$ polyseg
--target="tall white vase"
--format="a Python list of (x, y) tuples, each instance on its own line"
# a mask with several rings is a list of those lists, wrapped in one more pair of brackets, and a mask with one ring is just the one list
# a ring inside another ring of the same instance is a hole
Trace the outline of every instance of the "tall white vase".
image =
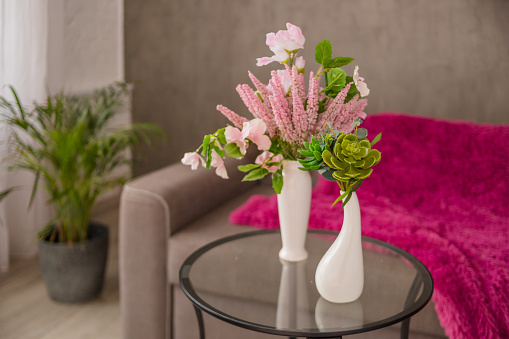
[(356, 193), (354, 192), (344, 209), (344, 221), (339, 235), (322, 258), (317, 268), (315, 276), (315, 281), (318, 292), (325, 300), (335, 303), (344, 303), (351, 302), (359, 298), (362, 292), (364, 283), (363, 257), (362, 250), (360, 208)]
[(306, 259), (308, 255), (305, 248), (305, 244), (310, 212), (312, 183), (309, 171), (304, 171), (297, 169), (302, 166), (296, 161), (283, 160), (283, 185), (282, 192), (277, 195), (277, 200), (282, 242), (282, 248), (279, 254), (280, 258), (287, 261), (300, 261)]

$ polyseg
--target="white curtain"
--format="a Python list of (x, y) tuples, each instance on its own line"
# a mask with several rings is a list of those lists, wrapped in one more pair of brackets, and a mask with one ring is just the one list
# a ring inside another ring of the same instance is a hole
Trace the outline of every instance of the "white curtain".
[[(50, 25), (49, 14), (49, 0), (0, 0), (0, 94), (11, 99), (10, 91), (6, 85), (12, 85), (16, 90), (22, 102), (27, 106), (35, 101), (41, 101), (47, 96), (48, 74), (48, 58), (51, 53), (48, 49)], [(13, 192), (0, 204), (0, 270), (8, 270), (9, 262), (9, 255), (27, 258), (37, 256), (36, 233), (42, 227), (51, 219), (52, 212), (46, 203), (46, 199), (41, 189), (36, 197), (32, 206), (28, 211), (28, 206), (34, 175), (22, 171), (12, 172), (7, 172), (8, 160), (4, 159), (8, 155), (7, 132), (5, 126), (0, 125), (0, 189), (18, 185), (20, 189)]]

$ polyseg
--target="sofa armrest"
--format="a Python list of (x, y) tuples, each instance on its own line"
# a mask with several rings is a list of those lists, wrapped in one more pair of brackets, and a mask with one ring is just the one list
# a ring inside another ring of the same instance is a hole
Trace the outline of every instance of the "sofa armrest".
[(213, 170), (199, 169), (193, 172), (189, 167), (178, 163), (135, 179), (125, 185), (121, 195), (119, 211), (119, 250), (120, 294), (122, 338), (167, 338), (171, 322), (169, 306), (167, 302), (169, 294), (167, 275), (168, 241), (169, 237), (187, 224), (255, 185), (253, 182), (240, 182), (244, 174), (235, 169), (239, 161), (228, 158), (227, 167), (230, 180), (225, 180), (217, 176)]

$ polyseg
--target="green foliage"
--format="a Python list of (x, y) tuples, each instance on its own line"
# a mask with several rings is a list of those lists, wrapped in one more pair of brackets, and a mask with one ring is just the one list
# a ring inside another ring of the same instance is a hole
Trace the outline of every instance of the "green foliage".
[(325, 66), (330, 60), (331, 62), (332, 54), (332, 46), (329, 40), (322, 40), (315, 48), (315, 60), (318, 64), (323, 65)]
[(350, 57), (343, 57), (341, 56), (332, 58), (332, 47), (329, 40), (324, 40), (315, 47), (315, 61), (320, 64), (322, 70), (319, 74), (325, 73), (325, 87), (323, 91), (327, 97), (319, 102), (319, 113), (324, 113), (326, 104), (330, 98), (335, 98), (338, 94), (344, 88), (347, 83), (352, 83), (344, 102), (346, 103), (355, 97), (358, 94), (360, 99), (360, 94), (355, 85), (351, 76), (347, 76), (345, 71), (341, 67), (347, 65), (353, 61), (354, 59)]
[(244, 181), (254, 181), (259, 180), (265, 177), (269, 172), (267, 169), (261, 168), (257, 168), (252, 170), (241, 180)]
[(325, 66), (327, 68), (333, 68), (345, 66), (352, 62), (354, 59), (355, 58), (347, 57), (336, 57), (328, 62)]
[(353, 77), (349, 76), (347, 76), (346, 79), (346, 83), (351, 83), (351, 85), (344, 102), (346, 103), (353, 99), (357, 94), (359, 98), (361, 97), (360, 93), (357, 88), (353, 80)]
[(333, 68), (328, 72), (326, 73), (327, 81), (327, 85), (324, 91), (326, 95), (335, 98), (340, 91), (345, 87), (346, 83), (346, 73), (343, 69), (339, 68)]
[(113, 130), (109, 124), (126, 97), (128, 90), (126, 84), (119, 83), (99, 90), (88, 96), (67, 96), (62, 93), (53, 97), (48, 97), (44, 104), (36, 104), (32, 110), (25, 110), (18, 97), (15, 90), (10, 87), (16, 103), (10, 103), (5, 97), (0, 97), (2, 107), (5, 111), (3, 120), (10, 128), (10, 138), (16, 152), (11, 169), (25, 169), (35, 174), (35, 179), (32, 189), (32, 200), (40, 183), (49, 195), (49, 203), (55, 208), (56, 216), (39, 235), (41, 239), (47, 238), (55, 227), (58, 233), (51, 236), (59, 241), (71, 243), (86, 241), (91, 210), (99, 195), (122, 184), (127, 180), (127, 176), (113, 173), (120, 166), (129, 165), (128, 151), (134, 146), (143, 143), (150, 144), (150, 136), (162, 134), (158, 128), (150, 124), (134, 124)]
[(282, 190), (283, 186), (283, 177), (282, 170), (281, 168), (272, 174), (272, 184), (276, 194), (280, 194)]
[(370, 176), (373, 170), (372, 167), (379, 163), (381, 159), (381, 155), (379, 151), (371, 147), (380, 140), (381, 134), (377, 135), (371, 143), (366, 139), (367, 135), (367, 130), (363, 128), (356, 128), (355, 134), (347, 134), (336, 131), (331, 131), (322, 135), (320, 141), (313, 137), (310, 143), (304, 143), (304, 149), (298, 151), (307, 159), (298, 159), (299, 163), (303, 166), (300, 170), (319, 170), (320, 174), (327, 180), (338, 182), (341, 189), (344, 193), (332, 204), (334, 205), (338, 202), (343, 200), (342, 209), (350, 199), (353, 192), (359, 189), (364, 179)]
[(242, 158), (243, 156), (241, 152), (239, 147), (234, 143), (230, 143), (225, 145), (224, 150), (227, 156), (229, 157), (238, 158)]

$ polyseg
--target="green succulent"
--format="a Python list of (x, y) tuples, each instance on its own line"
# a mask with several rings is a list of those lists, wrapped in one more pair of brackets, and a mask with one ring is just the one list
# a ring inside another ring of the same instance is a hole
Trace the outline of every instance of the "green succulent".
[(326, 151), (330, 152), (330, 143), (327, 143), (325, 139), (322, 138), (322, 142), (321, 143), (313, 136), (310, 143), (304, 142), (305, 150), (298, 150), (299, 153), (306, 157), (306, 159), (298, 159), (299, 163), (304, 166), (303, 170), (319, 170), (323, 165), (323, 161), (322, 154)]
[[(355, 134), (347, 134), (334, 131), (321, 135), (321, 142), (313, 137), (310, 143), (304, 143), (304, 149), (298, 152), (307, 158), (298, 160), (302, 166), (301, 170), (319, 170), (320, 174), (326, 179), (332, 181), (336, 181), (344, 193), (335, 201), (333, 205), (345, 198), (341, 208), (344, 207), (351, 197), (353, 192), (360, 188), (362, 181), (371, 175), (373, 166), (379, 163), (381, 159), (381, 153), (377, 150), (371, 147), (380, 140), (381, 134), (377, 135), (371, 142), (366, 138), (368, 130), (362, 129), (357, 129)], [(357, 133), (361, 130), (362, 133)]]
[(366, 138), (360, 139), (354, 134), (347, 134), (341, 133), (336, 140), (334, 148), (334, 154), (328, 150), (323, 150), (322, 157), (325, 164), (333, 170), (332, 176), (338, 180), (347, 182), (351, 180), (362, 180), (368, 177), (373, 171), (371, 167), (377, 164), (381, 159), (381, 155), (379, 151), (375, 149), (371, 149), (371, 144)]

